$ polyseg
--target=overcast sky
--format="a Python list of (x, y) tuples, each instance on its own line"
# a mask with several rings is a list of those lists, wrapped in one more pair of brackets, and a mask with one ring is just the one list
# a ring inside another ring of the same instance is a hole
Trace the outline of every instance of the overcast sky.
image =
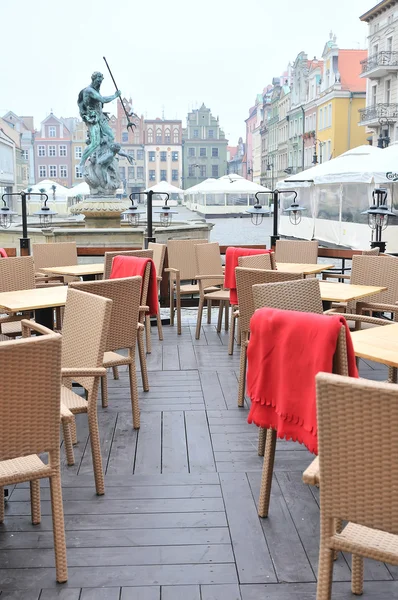
[(1, 0), (0, 65), (0, 115), (11, 109), (19, 115), (34, 115), (36, 128), (51, 109), (58, 116), (78, 116), (76, 100), (80, 90), (89, 84), (92, 71), (100, 70), (106, 75), (101, 90), (104, 94), (112, 94), (114, 89), (102, 58), (106, 55), (119, 88), (126, 97), (132, 96), (134, 111), (149, 118), (161, 117), (163, 108), (166, 119), (181, 118), (185, 124), (187, 112), (204, 102), (220, 120), (231, 145), (236, 145), (239, 136), (244, 136), (245, 128), (244, 120), (257, 94), (292, 62), (300, 51), (306, 51), (309, 57), (320, 57), (331, 30), (336, 34), (339, 48), (366, 48), (367, 27), (358, 17), (376, 4), (378, 0), (278, 0), (274, 2), (263, 0), (122, 0), (111, 2), (103, 0)]

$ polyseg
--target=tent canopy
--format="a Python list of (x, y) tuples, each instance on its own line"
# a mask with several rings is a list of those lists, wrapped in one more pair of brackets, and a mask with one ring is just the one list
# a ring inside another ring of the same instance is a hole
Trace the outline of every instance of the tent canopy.
[(216, 194), (253, 194), (260, 192), (270, 191), (269, 189), (246, 179), (236, 174), (229, 174), (216, 179), (210, 178), (193, 187), (187, 189), (184, 193), (187, 194), (201, 193)]
[(71, 197), (75, 197), (78, 195), (87, 196), (90, 194), (90, 190), (89, 185), (85, 182), (81, 182), (68, 190), (66, 194), (66, 197), (70, 198)]
[(52, 196), (53, 192), (52, 187), (54, 184), (56, 187), (55, 193), (57, 197), (57, 195), (66, 196), (67, 192), (69, 191), (68, 188), (60, 184), (55, 181), (49, 179), (45, 179), (34, 185), (30, 186), (24, 190), (26, 193), (30, 193), (27, 190), (31, 188), (31, 193), (40, 193), (40, 189), (44, 189), (47, 195)]
[(183, 190), (177, 187), (170, 184), (166, 181), (162, 181), (157, 184), (151, 187), (146, 189), (145, 192), (147, 192), (150, 190), (156, 193), (180, 194), (182, 194), (185, 192)]

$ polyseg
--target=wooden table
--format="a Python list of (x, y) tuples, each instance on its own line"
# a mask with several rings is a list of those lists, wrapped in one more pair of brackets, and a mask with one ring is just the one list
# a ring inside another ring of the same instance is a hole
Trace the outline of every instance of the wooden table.
[(354, 332), (351, 333), (355, 353), (358, 357), (370, 360), (393, 367), (398, 367), (398, 324), (389, 324), (391, 325), (380, 326)]
[(331, 264), (312, 264), (290, 263), (277, 263), (277, 270), (281, 272), (287, 272), (300, 274), (301, 272), (305, 275), (316, 274), (320, 273), (325, 270), (332, 269), (335, 265)]
[(50, 267), (40, 269), (42, 272), (66, 276), (77, 277), (82, 277), (86, 280), (93, 279), (98, 275), (104, 274), (104, 263), (91, 263), (89, 264), (83, 264), (66, 266)]
[(37, 322), (53, 330), (53, 308), (66, 305), (67, 286), (60, 285), (58, 286), (51, 286), (17, 291), (0, 293), (0, 308), (2, 308), (7, 312), (19, 312), (35, 310)]
[(331, 306), (331, 302), (347, 302), (360, 299), (369, 296), (379, 293), (386, 290), (387, 287), (358, 285), (342, 283), (336, 283), (321, 281), (319, 281), (322, 300), (324, 303), (324, 310), (328, 310)]

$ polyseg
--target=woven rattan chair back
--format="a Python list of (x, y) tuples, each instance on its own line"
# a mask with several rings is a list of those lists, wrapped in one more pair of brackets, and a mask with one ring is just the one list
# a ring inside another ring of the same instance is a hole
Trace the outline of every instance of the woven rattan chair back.
[(46, 452), (53, 453), (59, 457), (60, 435), (59, 431), (61, 376), (61, 338), (60, 334), (52, 334), (0, 343), (0, 461)]
[(64, 242), (60, 243), (54, 243), (32, 244), (32, 252), (36, 271), (39, 272), (42, 268), (58, 266), (57, 267), (63, 266), (77, 265), (78, 261), (76, 243), (74, 242)]
[(312, 312), (320, 314), (323, 312), (323, 308), (318, 279), (304, 279), (301, 280), (253, 286), (253, 295), (254, 305), (256, 310), (263, 307), (268, 307), (305, 312)]
[[(384, 286), (388, 289), (372, 296), (366, 297), (365, 302), (372, 302), (388, 304), (395, 304), (398, 300), (398, 259), (395, 257), (373, 256), (354, 255), (352, 261), (351, 283), (362, 285)], [(350, 302), (346, 312), (352, 312)]]
[(398, 501), (396, 491), (398, 484), (398, 464), (395, 451), (398, 425), (398, 387), (394, 385), (360, 379), (345, 378), (322, 373), (317, 376), (317, 412), (320, 472), (321, 518), (326, 519), (338, 518), (398, 535)]
[(366, 250), (362, 251), (362, 255), (378, 256), (380, 254), (380, 250), (379, 247), (376, 247), (370, 250)]
[(318, 241), (302, 241), (278, 240), (276, 243), (275, 255), (276, 263), (293, 263), (312, 264), (316, 264), (318, 260)]
[(220, 275), (220, 279), (204, 279), (200, 281), (200, 287), (201, 291), (208, 287), (213, 286), (223, 285), (224, 281), (224, 275), (222, 267), (220, 250), (218, 242), (210, 243), (195, 245), (196, 267), (196, 275), (202, 276), (207, 275)]
[(139, 309), (141, 297), (141, 291), (142, 277), (130, 277), (132, 278), (115, 279), (103, 281), (79, 282), (70, 284), (70, 287), (81, 291), (111, 299), (112, 301), (112, 307), (110, 325), (105, 347), (105, 351), (113, 351), (126, 348), (134, 348), (136, 343), (137, 335), (137, 326), (139, 314)]
[(146, 250), (123, 251), (111, 252), (106, 252), (104, 260), (104, 272), (103, 279), (109, 279), (111, 274), (113, 258), (120, 255), (123, 256), (134, 256), (142, 258), (148, 258), (153, 259), (153, 250)]
[(166, 244), (162, 244), (150, 242), (148, 245), (148, 249), (153, 251), (153, 260), (155, 265), (157, 277), (161, 277), (162, 275), (164, 262), (166, 249)]
[[(194, 280), (197, 274), (197, 270), (195, 250), (195, 246), (201, 244), (208, 244), (207, 240), (203, 239), (193, 239), (189, 240), (168, 240), (167, 246), (168, 252), (168, 267), (180, 270), (180, 280)], [(171, 281), (175, 280), (175, 275), (170, 273)]]
[(267, 284), (302, 279), (303, 275), (291, 273), (284, 273), (272, 270), (249, 269), (238, 267), (235, 269), (239, 307), (239, 314), (241, 333), (249, 333), (250, 320), (255, 310), (253, 295), (253, 285)]
[(271, 260), (271, 253), (259, 255), (244, 256), (238, 257), (238, 263), (239, 267), (250, 269), (255, 269), (272, 270), (274, 267)]
[(33, 257), (31, 255), (26, 257), (19, 257), (9, 258), (0, 261), (0, 292), (16, 291), (26, 289), (31, 289), (35, 288), (35, 273)]
[[(102, 367), (111, 316), (112, 300), (75, 289), (69, 288), (67, 294), (62, 333), (62, 368), (79, 368), (84, 364), (85, 369)], [(93, 377), (84, 379), (75, 380), (91, 392), (94, 381)]]

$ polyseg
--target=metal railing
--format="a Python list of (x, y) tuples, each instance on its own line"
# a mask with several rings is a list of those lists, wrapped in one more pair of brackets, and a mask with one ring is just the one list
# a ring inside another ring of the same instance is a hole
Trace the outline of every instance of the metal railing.
[(362, 69), (362, 73), (365, 73), (371, 71), (380, 66), (398, 66), (398, 52), (394, 51), (382, 51), (377, 53), (362, 61), (361, 60)]
[(359, 110), (360, 116), (360, 122), (364, 123), (365, 122), (377, 120), (381, 118), (398, 119), (398, 103), (392, 103), (388, 104), (386, 103), (379, 103)]

